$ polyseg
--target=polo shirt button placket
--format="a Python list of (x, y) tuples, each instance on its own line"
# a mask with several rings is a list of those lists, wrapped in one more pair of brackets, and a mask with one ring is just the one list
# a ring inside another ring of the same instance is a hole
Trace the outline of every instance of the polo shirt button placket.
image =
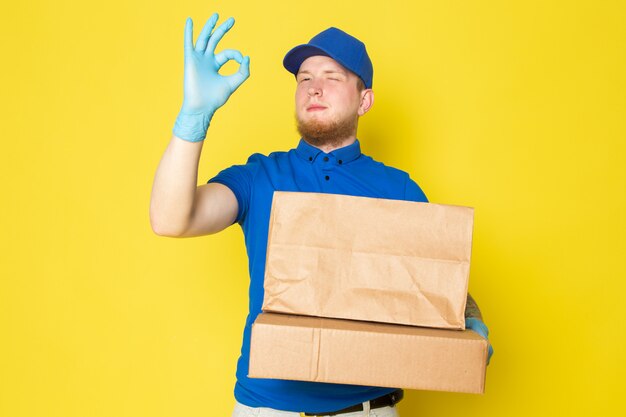
[[(332, 164), (329, 164), (330, 159), (328, 155), (327, 155), (323, 157), (323, 171), (328, 171), (332, 170)], [(330, 177), (327, 172), (324, 176), (325, 181), (329, 181), (330, 179)]]

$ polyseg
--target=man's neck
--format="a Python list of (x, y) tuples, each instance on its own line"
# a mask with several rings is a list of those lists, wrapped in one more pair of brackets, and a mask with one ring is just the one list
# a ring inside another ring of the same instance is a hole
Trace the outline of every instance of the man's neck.
[(352, 144), (356, 141), (356, 136), (352, 136), (350, 137), (345, 139), (340, 142), (331, 144), (327, 144), (319, 146), (312, 144), (307, 141), (310, 145), (315, 147), (321, 150), (326, 153), (329, 153), (337, 149), (339, 149), (348, 146)]

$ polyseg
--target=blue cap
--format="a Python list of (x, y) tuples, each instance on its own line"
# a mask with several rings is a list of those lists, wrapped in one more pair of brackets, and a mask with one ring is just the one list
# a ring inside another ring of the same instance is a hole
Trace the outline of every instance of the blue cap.
[(349, 70), (356, 74), (363, 82), (366, 88), (372, 88), (373, 78), (373, 67), (370, 59), (367, 53), (364, 43), (343, 31), (334, 27), (331, 27), (318, 34), (310, 40), (308, 44), (302, 44), (291, 49), (285, 56), (283, 63), (284, 67), (296, 76), (303, 61), (312, 56), (321, 55), (327, 56), (333, 59)]

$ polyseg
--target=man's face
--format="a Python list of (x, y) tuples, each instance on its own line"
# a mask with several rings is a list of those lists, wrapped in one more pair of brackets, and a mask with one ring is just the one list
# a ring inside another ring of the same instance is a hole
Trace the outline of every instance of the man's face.
[(344, 140), (356, 134), (357, 121), (359, 116), (365, 113), (362, 103), (363, 93), (357, 89), (357, 81), (358, 77), (331, 58), (326, 56), (311, 56), (303, 62), (296, 77), (297, 85), (295, 98), (298, 129), (304, 139), (315, 146), (338, 145)]

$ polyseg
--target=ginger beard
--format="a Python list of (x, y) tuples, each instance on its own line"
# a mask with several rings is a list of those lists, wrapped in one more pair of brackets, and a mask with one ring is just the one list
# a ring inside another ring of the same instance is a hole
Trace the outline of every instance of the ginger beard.
[(307, 121), (300, 119), (296, 113), (297, 129), (299, 133), (305, 141), (314, 146), (319, 147), (329, 146), (334, 147), (339, 147), (345, 139), (356, 134), (358, 122), (358, 116), (348, 117), (342, 120), (337, 120), (325, 121), (314, 118)]

